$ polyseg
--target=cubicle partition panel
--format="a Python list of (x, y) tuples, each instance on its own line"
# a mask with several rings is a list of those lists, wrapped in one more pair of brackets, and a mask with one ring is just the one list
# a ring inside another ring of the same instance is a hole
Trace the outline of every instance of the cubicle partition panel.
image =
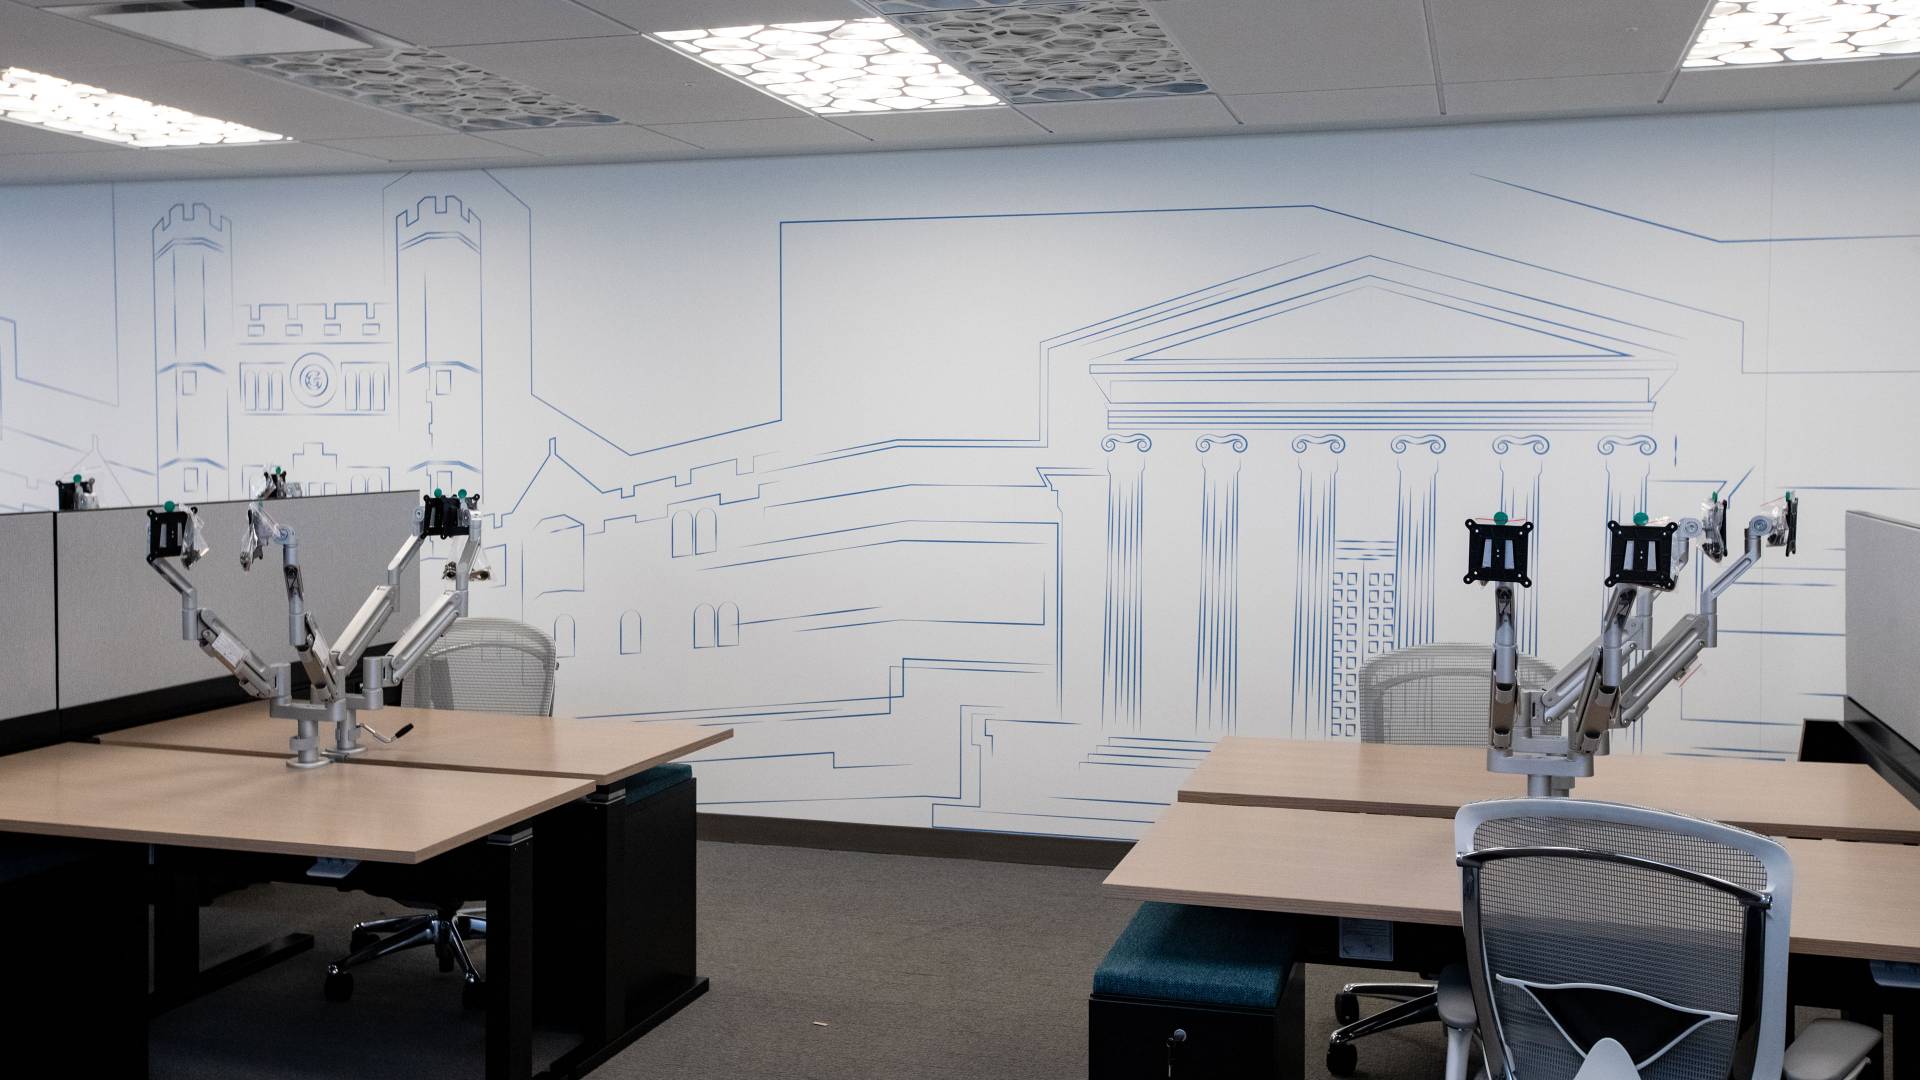
[(1920, 616), (1920, 525), (1853, 510), (1846, 517), (1847, 586), (1846, 593), (1846, 694), (1910, 744), (1920, 747), (1920, 635), (1914, 629)]
[(0, 557), (5, 559), (7, 570), (0, 574), (0, 752), (53, 740), (57, 736), (55, 658), (54, 514), (24, 513), (0, 516)]
[[(181, 634), (181, 600), (147, 563), (147, 510), (140, 507), (59, 514), (57, 525), (58, 688), (62, 735), (88, 735), (245, 699), (234, 678)], [(409, 491), (307, 497), (274, 502), (273, 515), (297, 533), (306, 607), (326, 633), (337, 633), (383, 577), (388, 562), (411, 531), (419, 495)], [(220, 502), (197, 506), (211, 552), (187, 571), (203, 608), (212, 610), (247, 643), (270, 661), (294, 660), (279, 548), (274, 548), (249, 572), (242, 572), (238, 555), (246, 527), (246, 502)], [(393, 614), (375, 644), (388, 645), (420, 612), (419, 561), (404, 576)]]

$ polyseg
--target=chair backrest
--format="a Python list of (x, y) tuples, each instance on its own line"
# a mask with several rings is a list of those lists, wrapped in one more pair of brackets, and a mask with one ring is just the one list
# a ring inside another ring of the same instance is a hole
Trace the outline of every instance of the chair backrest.
[(1603, 1037), (1624, 1044), (1643, 1080), (1779, 1080), (1786, 1035), (1786, 982), (1792, 875), (1786, 850), (1768, 838), (1729, 826), (1656, 810), (1561, 797), (1503, 800), (1466, 805), (1456, 815), (1455, 844), (1463, 875), (1463, 926), (1489, 1076), (1496, 1080), (1572, 1080), (1590, 1048)]
[(553, 706), (557, 660), (554, 642), (538, 629), (510, 619), (471, 617), (459, 619), (429, 647), (427, 654), (403, 682), (400, 701), (403, 706), (551, 716)]
[[(1487, 644), (1442, 644), (1409, 647), (1378, 656), (1362, 665), (1357, 680), (1359, 726), (1361, 741), (1426, 745), (1484, 745), (1488, 737), (1488, 703), (1491, 650)], [(1537, 658), (1521, 655), (1516, 670), (1522, 687), (1543, 687), (1555, 676), (1552, 667)]]

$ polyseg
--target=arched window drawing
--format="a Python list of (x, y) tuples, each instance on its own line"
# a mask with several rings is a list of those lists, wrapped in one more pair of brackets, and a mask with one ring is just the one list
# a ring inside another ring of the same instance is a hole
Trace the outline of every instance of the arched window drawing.
[(740, 614), (738, 606), (729, 600), (719, 605), (715, 615), (717, 644), (721, 647), (730, 647), (739, 645), (739, 630)]
[(704, 603), (696, 606), (692, 615), (692, 630), (693, 648), (698, 649), (716, 647), (717, 627), (714, 607)]
[(556, 656), (560, 658), (570, 658), (575, 655), (576, 635), (575, 619), (570, 615), (562, 614), (555, 619), (552, 636), (556, 647)]
[(619, 654), (624, 655), (636, 655), (642, 652), (642, 618), (636, 610), (629, 610), (620, 615), (619, 628)]
[(673, 512), (670, 518), (670, 557), (678, 558), (695, 553), (695, 533), (694, 516), (686, 511)]
[(702, 508), (696, 513), (694, 521), (694, 554), (704, 554), (714, 551), (717, 546), (717, 516), (712, 508)]

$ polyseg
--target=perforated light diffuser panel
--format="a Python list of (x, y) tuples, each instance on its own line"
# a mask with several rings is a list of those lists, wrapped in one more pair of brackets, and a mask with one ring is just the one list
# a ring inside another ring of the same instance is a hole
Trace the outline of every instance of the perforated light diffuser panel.
[(1134, 0), (1087, 0), (1065, 3), (942, 3), (937, 0), (890, 0), (879, 5), (904, 29), (929, 48), (1013, 104), (1205, 94), (1210, 88), (1143, 4)]
[(464, 133), (619, 123), (619, 119), (425, 48), (395, 48), (260, 55), (240, 58), (234, 61), (251, 69), (389, 111), (404, 114)]
[(112, 92), (102, 88), (20, 68), (0, 68), (0, 119), (91, 139), (140, 148), (234, 145), (284, 141), (286, 136)]
[(800, 108), (823, 115), (914, 110), (946, 110), (1000, 105), (1004, 103), (884, 18), (867, 18), (688, 30), (650, 34), (649, 38)]
[(1920, 54), (1920, 0), (1880, 0), (1876, 2), (1843, 3), (1836, 0), (1718, 0), (1713, 6), (1684, 64), (1689, 69), (1798, 62), (1848, 60)]

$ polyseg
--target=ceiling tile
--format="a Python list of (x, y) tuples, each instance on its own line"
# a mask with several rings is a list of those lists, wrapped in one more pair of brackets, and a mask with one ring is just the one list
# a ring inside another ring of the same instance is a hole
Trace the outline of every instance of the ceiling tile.
[(584, 4), (642, 32), (654, 32), (768, 23), (871, 17), (873, 13), (848, 0), (581, 0)]
[(103, 152), (126, 149), (126, 147), (66, 134), (43, 128), (8, 122), (0, 122), (0, 154), (66, 152), (70, 153)]
[(514, 0), (510, 3), (475, 3), (471, 0), (411, 0), (403, 4), (392, 0), (300, 0), (303, 5), (416, 45), (434, 46), (546, 40), (629, 34), (632, 29), (570, 0)]
[(199, 59), (194, 55), (95, 25), (0, 0), (0, 62), (78, 81), (91, 81), (93, 72), (104, 67)]
[(478, 137), (549, 158), (585, 158), (612, 160), (630, 156), (689, 155), (697, 151), (697, 147), (651, 130), (629, 125), (535, 129), (493, 132)]
[(1183, 134), (1204, 131), (1227, 131), (1239, 126), (1234, 117), (1213, 94), (1188, 96), (1089, 102), (1075, 102), (1022, 106), (1019, 110), (1052, 132), (1069, 135), (1118, 135)]
[(800, 111), (677, 52), (637, 36), (585, 40), (447, 48), (445, 52), (474, 65), (640, 125), (795, 117)]
[(1687, 49), (1705, 4), (1669, 0), (1484, 0), (1429, 0), (1441, 77), (1444, 83), (1645, 72), (1671, 72)]
[(242, 175), (246, 174), (361, 171), (383, 169), (387, 164), (383, 159), (315, 143), (279, 143), (248, 146), (210, 147), (175, 151), (183, 159), (201, 162), (226, 174)]
[(1045, 137), (1047, 130), (1013, 108), (969, 108), (936, 112), (918, 111), (834, 116), (833, 122), (883, 145), (952, 145), (966, 142), (1023, 137)]
[(434, 134), (444, 130), (423, 121), (362, 105), (221, 61), (199, 61), (109, 69), (99, 73), (98, 84), (109, 90), (282, 134), (300, 140)]
[(1667, 106), (1819, 104), (1875, 98), (1893, 100), (1895, 88), (1920, 71), (1920, 60), (1887, 59), (1818, 63), (1784, 64), (1739, 68), (1683, 70), (1666, 99)]
[(1150, 9), (1217, 93), (1238, 94), (1413, 85), (1433, 82), (1434, 76), (1422, 0), (1289, 0), (1284, 4), (1269, 0), (1175, 0), (1150, 4)]
[(226, 174), (225, 170), (188, 156), (190, 152), (179, 149), (115, 149), (105, 152), (67, 152), (0, 155), (0, 184), (74, 182), (101, 180), (123, 181)]
[(871, 146), (870, 141), (857, 134), (816, 117), (790, 117), (790, 118), (656, 125), (655, 130), (706, 149), (725, 151), (751, 151), (778, 152), (790, 150), (853, 149)]
[(1499, 116), (1531, 116), (1655, 107), (1671, 76), (1667, 72), (1589, 76), (1446, 84), (1445, 91), (1448, 115), (1456, 117)]
[(328, 140), (322, 144), (391, 162), (444, 161), (501, 161), (532, 162), (537, 157), (528, 152), (464, 134), (445, 133), (441, 134), (335, 140)]
[(1282, 126), (1304, 126), (1355, 123), (1374, 123), (1435, 119), (1440, 117), (1436, 87), (1429, 85), (1227, 96), (1224, 101), (1247, 127)]

